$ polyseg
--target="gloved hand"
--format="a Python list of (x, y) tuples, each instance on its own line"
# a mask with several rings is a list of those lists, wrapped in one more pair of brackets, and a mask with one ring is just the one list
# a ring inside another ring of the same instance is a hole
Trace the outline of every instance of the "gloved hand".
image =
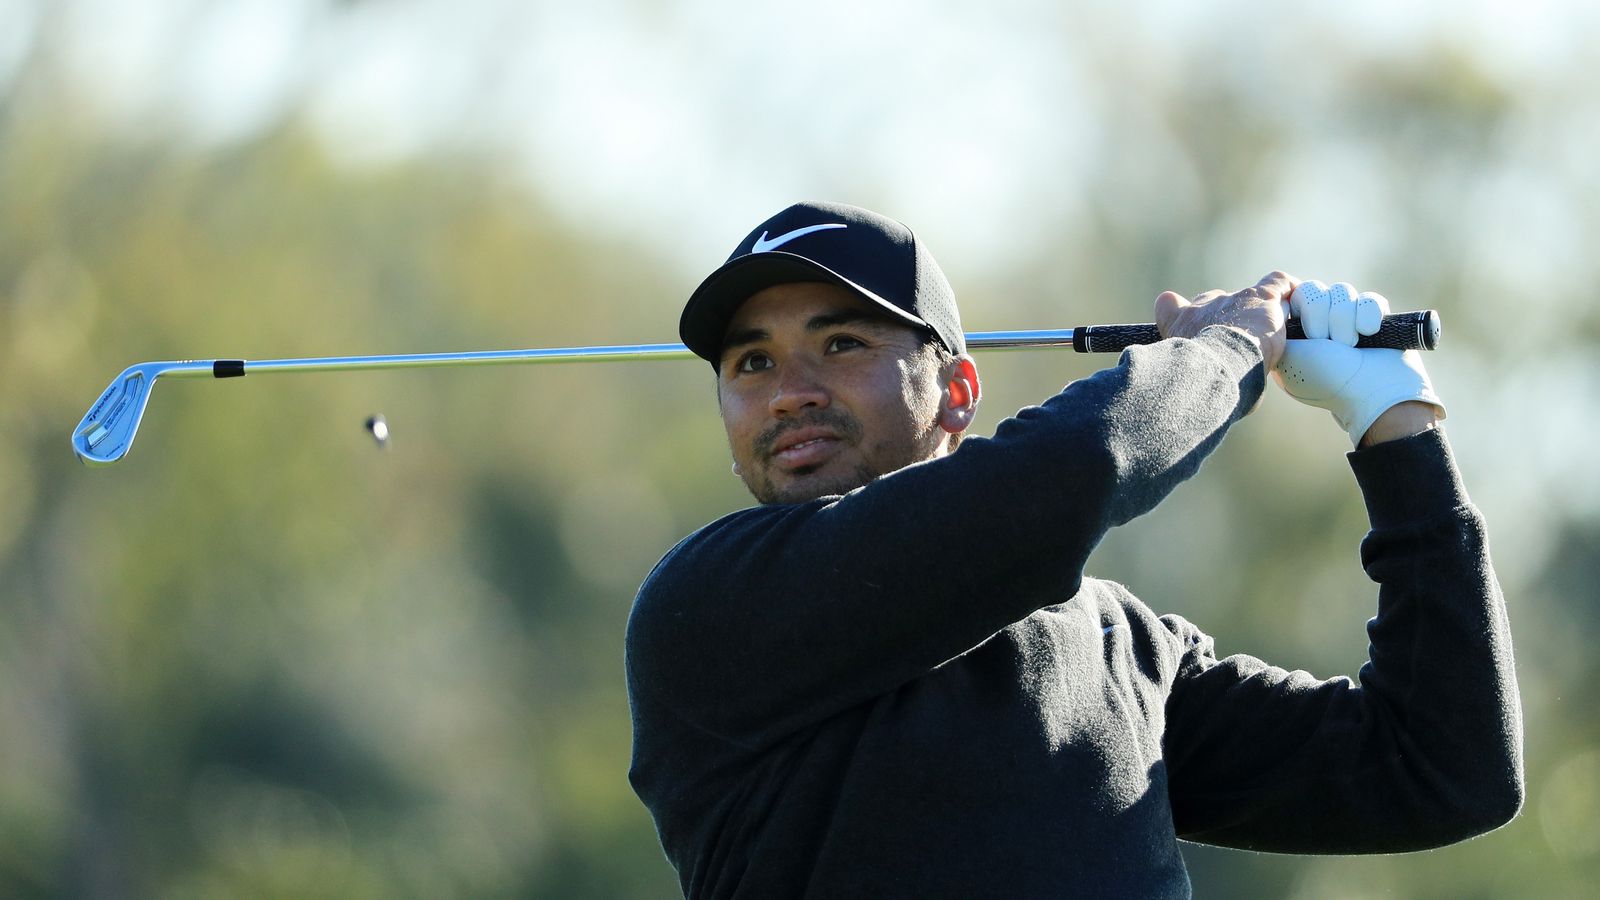
[(1444, 406), (1431, 385), (1418, 352), (1375, 348), (1358, 349), (1354, 346), (1359, 336), (1376, 333), (1389, 310), (1388, 301), (1379, 294), (1369, 292), (1358, 295), (1348, 282), (1327, 286), (1315, 280), (1301, 282), (1289, 299), (1290, 314), (1299, 318), (1307, 339), (1286, 341), (1281, 361), (1271, 374), (1288, 394), (1304, 403), (1329, 410), (1356, 446), (1381, 414), (1398, 403), (1415, 400), (1434, 404), (1441, 419), (1445, 415)]

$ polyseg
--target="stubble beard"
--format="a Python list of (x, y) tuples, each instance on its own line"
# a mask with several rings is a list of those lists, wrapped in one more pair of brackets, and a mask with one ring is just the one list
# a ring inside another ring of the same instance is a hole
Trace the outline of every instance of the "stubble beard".
[(863, 433), (860, 423), (847, 413), (821, 409), (799, 420), (786, 421), (764, 431), (753, 442), (754, 458), (763, 462), (754, 472), (741, 468), (741, 477), (750, 492), (760, 504), (792, 504), (806, 502), (820, 497), (842, 495), (907, 466), (936, 456), (940, 431), (937, 421), (928, 423), (902, 441), (877, 445), (871, 456), (890, 462), (882, 471), (866, 460), (859, 461), (851, 471), (820, 478), (809, 477), (832, 462), (795, 469), (788, 474), (789, 482), (780, 488), (771, 476), (771, 449), (784, 433), (804, 427), (823, 426), (830, 428), (847, 444), (859, 446)]

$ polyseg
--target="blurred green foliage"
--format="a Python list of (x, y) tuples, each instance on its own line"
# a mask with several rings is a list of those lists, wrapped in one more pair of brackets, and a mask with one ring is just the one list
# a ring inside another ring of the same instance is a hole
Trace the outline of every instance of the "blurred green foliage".
[[(663, 898), (677, 893), (648, 818), (625, 782), (630, 740), (620, 644), (632, 592), (659, 554), (693, 528), (748, 501), (728, 469), (708, 373), (698, 364), (660, 363), (265, 378), (161, 385), (132, 456), (110, 472), (79, 468), (67, 432), (116, 370), (146, 358), (307, 356), (668, 340), (681, 299), (706, 268), (566, 217), (492, 158), (462, 151), (379, 167), (342, 167), (293, 115), (267, 133), (223, 147), (128, 136), (76, 112), (75, 93), (44, 73), (24, 73), (0, 106), (0, 838), (0, 896)], [(1588, 698), (1600, 661), (1588, 637), (1600, 624), (1600, 513), (1564, 493), (1530, 516), (1508, 493), (1560, 489), (1520, 476), (1545, 410), (1514, 426), (1488, 420), (1549, 374), (1489, 351), (1536, 340), (1498, 334), (1476, 299), (1501, 286), (1484, 270), (1451, 189), (1517, 151), (1504, 134), (1537, 106), (1447, 47), (1380, 74), (1353, 66), (1334, 100), (1358, 126), (1385, 134), (1382, 152), (1356, 157), (1394, 198), (1386, 240), (1365, 273), (1405, 306), (1443, 308), (1452, 343), (1435, 368), (1471, 488), (1485, 499), (1509, 595), (1527, 706), (1530, 802), (1518, 821), (1491, 836), (1434, 853), (1363, 859), (1290, 858), (1186, 848), (1199, 896), (1579, 897), (1600, 879), (1600, 716)], [(1364, 515), (1325, 415), (1274, 397), (1168, 505), (1109, 538), (1090, 568), (1213, 631), (1222, 652), (1246, 652), (1329, 676), (1359, 667), (1373, 596), (1355, 558)], [(1227, 73), (1130, 86), (1193, 166), (1160, 198), (1139, 184), (1148, 157), (1119, 155), (1109, 137), (1079, 219), (1056, 223), (1065, 251), (957, 284), (972, 329), (1138, 319), (1157, 290), (1259, 275), (1248, 236), (1254, 212), (1304, 149)], [(1038, 354), (984, 358), (986, 432), (1000, 416), (1107, 362)], [(1548, 358), (1592, 359), (1594, 328), (1553, 341)], [(394, 431), (387, 450), (375, 447), (361, 423), (381, 410)]]

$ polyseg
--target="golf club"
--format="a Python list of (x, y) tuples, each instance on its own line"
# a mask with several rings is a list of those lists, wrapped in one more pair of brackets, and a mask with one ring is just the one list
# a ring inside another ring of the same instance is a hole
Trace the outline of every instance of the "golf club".
[[(224, 378), (273, 372), (342, 371), (577, 361), (599, 362), (690, 358), (692, 354), (683, 344), (640, 344), (627, 345), (377, 356), (360, 356), (248, 361), (235, 359), (142, 362), (125, 369), (104, 391), (72, 432), (72, 445), (77, 456), (86, 466), (111, 466), (128, 454), (157, 378)], [(1130, 346), (1157, 342), (1162, 338), (1155, 324), (1123, 324), (1048, 330), (976, 332), (965, 335), (968, 350), (992, 350), (1070, 347), (1079, 352), (1118, 352)], [(1356, 346), (1395, 349), (1435, 349), (1442, 329), (1437, 311), (1427, 310), (1386, 315), (1377, 334), (1361, 337)], [(1287, 321), (1286, 337), (1297, 340), (1305, 337), (1297, 319)]]

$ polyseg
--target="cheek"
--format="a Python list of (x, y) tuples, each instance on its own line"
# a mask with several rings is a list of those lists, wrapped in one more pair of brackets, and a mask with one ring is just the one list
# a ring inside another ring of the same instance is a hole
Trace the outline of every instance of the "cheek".
[(937, 372), (928, 370), (925, 366), (910, 363), (902, 366), (902, 400), (916, 422), (922, 422), (936, 416), (943, 396), (941, 387), (938, 383)]
[(749, 424), (748, 406), (735, 396), (723, 394), (719, 396), (719, 410), (730, 445), (737, 454), (743, 445), (748, 444), (747, 436), (754, 432)]

